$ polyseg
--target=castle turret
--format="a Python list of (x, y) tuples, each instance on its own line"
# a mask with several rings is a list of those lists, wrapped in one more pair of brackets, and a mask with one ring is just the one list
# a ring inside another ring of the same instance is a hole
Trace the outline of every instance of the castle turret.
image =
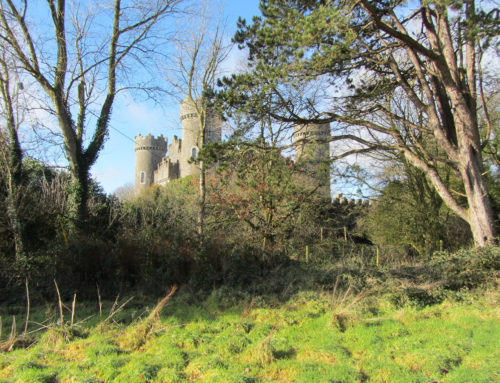
[(167, 139), (161, 135), (156, 138), (150, 134), (144, 137), (139, 134), (135, 138), (136, 165), (135, 182), (135, 192), (137, 195), (154, 183), (154, 172), (167, 151)]
[(220, 142), (222, 138), (222, 121), (221, 116), (214, 112), (209, 110), (206, 127), (205, 142), (207, 143)]
[(301, 164), (306, 169), (310, 176), (309, 182), (315, 182), (319, 183), (319, 190), (324, 196), (330, 198), (330, 178), (329, 151), (330, 123), (316, 124), (294, 125), (293, 141), (295, 148), (295, 155), (297, 164)]
[[(200, 131), (200, 120), (194, 104), (186, 99), (180, 104), (180, 118), (182, 125), (182, 141), (180, 165), (180, 176), (183, 177), (194, 174), (199, 174), (200, 171), (199, 166), (191, 161), (192, 158), (196, 158), (201, 147), (202, 139)], [(207, 119), (205, 129), (205, 142), (217, 142), (221, 140), (221, 120), (213, 113), (207, 112)]]

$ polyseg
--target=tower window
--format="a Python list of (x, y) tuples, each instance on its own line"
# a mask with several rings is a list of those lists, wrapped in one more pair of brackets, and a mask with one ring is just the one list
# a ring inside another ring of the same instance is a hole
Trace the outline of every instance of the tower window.
[(193, 159), (197, 159), (197, 155), (198, 151), (196, 147), (193, 147), (192, 150), (192, 157)]
[(145, 172), (141, 172), (140, 179), (140, 183), (143, 184), (145, 183)]

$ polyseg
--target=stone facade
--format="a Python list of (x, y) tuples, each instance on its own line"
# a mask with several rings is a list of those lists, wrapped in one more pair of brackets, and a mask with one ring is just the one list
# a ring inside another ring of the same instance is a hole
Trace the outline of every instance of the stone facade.
[[(162, 136), (155, 138), (149, 134), (144, 137), (138, 135), (135, 139), (136, 162), (135, 191), (137, 195), (153, 184), (166, 184), (172, 180), (200, 173), (200, 168), (193, 160), (198, 154), (201, 140), (198, 117), (194, 104), (184, 100), (180, 105), (180, 118), (182, 126), (182, 139), (175, 136), (167, 148), (167, 139)], [(329, 149), (330, 123), (325, 124), (314, 124), (298, 125), (294, 127), (293, 139), (297, 164), (302, 165), (308, 175), (297, 182), (305, 182), (309, 185), (318, 185), (318, 192), (330, 199), (330, 169), (328, 161), (329, 155)], [(205, 134), (205, 142), (220, 142), (222, 121), (217, 115), (208, 113)]]
[(135, 191), (137, 194), (148, 188), (154, 181), (154, 175), (155, 171), (162, 160), (167, 150), (167, 139), (162, 136), (162, 135), (156, 138), (149, 134), (144, 137), (139, 134), (135, 138), (136, 165), (135, 176)]
[[(201, 141), (199, 121), (195, 106), (185, 99), (180, 106), (180, 118), (182, 126), (182, 138), (174, 137), (167, 150), (167, 141), (162, 136), (155, 138), (150, 135), (143, 137), (139, 135), (135, 139), (136, 153), (135, 193), (139, 194), (145, 189), (153, 184), (166, 184), (172, 180), (200, 173), (200, 168), (192, 159), (197, 157)], [(220, 142), (222, 121), (217, 115), (208, 113), (205, 134), (205, 142)], [(146, 138), (156, 144), (161, 141), (162, 145), (155, 145), (143, 144)], [(138, 147), (143, 148), (138, 151)], [(146, 176), (141, 176), (142, 172)]]
[(330, 166), (328, 161), (329, 157), (329, 150), (330, 124), (326, 123), (324, 124), (317, 124), (295, 125), (294, 128), (293, 139), (295, 150), (296, 163), (304, 167), (308, 176), (304, 179), (310, 184), (317, 184), (319, 192), (327, 198), (331, 198), (330, 189)]

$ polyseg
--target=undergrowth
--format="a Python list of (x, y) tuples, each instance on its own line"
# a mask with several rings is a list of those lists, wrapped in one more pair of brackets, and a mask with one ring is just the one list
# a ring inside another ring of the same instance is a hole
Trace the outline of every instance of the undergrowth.
[(279, 264), (252, 280), (245, 277), (245, 289), (236, 283), (217, 286), (210, 291), (192, 292), (188, 286), (181, 287), (155, 304), (153, 298), (141, 295), (133, 299), (117, 298), (115, 302), (76, 302), (74, 309), (62, 303), (62, 321), (58, 303), (32, 308), (29, 326), (25, 331), (23, 306), (1, 308), (3, 326), (2, 345), (10, 344), (0, 355), (0, 382), (46, 383), (57, 382), (244, 382), (491, 382), (499, 380), (500, 362), (500, 328), (499, 293), (497, 287), (500, 253), (498, 247), (482, 250), (436, 255), (431, 259), (408, 263), (375, 265), (369, 260), (354, 258), (328, 262), (320, 259)]

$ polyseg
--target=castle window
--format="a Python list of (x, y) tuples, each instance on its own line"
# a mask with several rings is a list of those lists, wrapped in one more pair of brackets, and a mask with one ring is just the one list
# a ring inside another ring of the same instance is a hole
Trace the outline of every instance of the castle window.
[(193, 147), (192, 150), (192, 157), (193, 159), (197, 159), (197, 157), (198, 151), (196, 147)]
[(140, 183), (143, 184), (145, 183), (145, 172), (141, 172), (140, 179)]

